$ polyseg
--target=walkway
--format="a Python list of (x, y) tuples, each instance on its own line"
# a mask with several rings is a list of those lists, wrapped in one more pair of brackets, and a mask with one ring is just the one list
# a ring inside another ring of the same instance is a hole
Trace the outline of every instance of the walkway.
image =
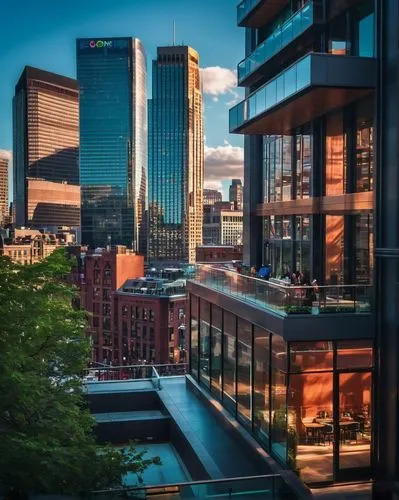
[(185, 377), (175, 377), (171, 378), (163, 378), (161, 384), (162, 390), (158, 393), (171, 415), (181, 429), (196, 452), (202, 454), (201, 459), (206, 461), (213, 470), (212, 478), (245, 476), (266, 474), (270, 473), (266, 465), (262, 468), (246, 455), (235, 440), (233, 435), (221, 426), (221, 423), (190, 389), (186, 387)]

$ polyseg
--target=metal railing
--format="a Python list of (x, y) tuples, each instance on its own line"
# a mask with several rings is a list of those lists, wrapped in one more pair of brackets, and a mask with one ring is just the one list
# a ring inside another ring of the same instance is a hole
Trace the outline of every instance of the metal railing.
[(355, 314), (372, 312), (372, 285), (346, 285), (302, 286), (283, 284), (282, 280), (269, 279), (269, 281), (244, 275), (237, 272), (208, 265), (197, 265), (196, 278), (192, 280), (209, 287), (235, 296), (241, 300), (269, 309), (280, 315), (305, 314), (350, 313)]
[(149, 365), (137, 365), (115, 366), (99, 363), (93, 363), (93, 366), (85, 370), (83, 376), (83, 380), (85, 384), (91, 384), (96, 383), (118, 381), (118, 382), (125, 381), (148, 381), (152, 383), (153, 387), (157, 390), (161, 389), (161, 377), (181, 376), (187, 373), (188, 363)]
[(125, 497), (140, 499), (144, 499), (153, 496), (160, 497), (170, 495), (177, 499), (202, 499), (214, 497), (220, 499), (234, 498), (269, 499), (279, 500), (286, 498), (294, 499), (298, 498), (278, 474), (265, 475), (198, 481), (193, 481), (182, 483), (176, 483), (161, 485), (128, 487), (119, 489), (109, 490), (102, 490), (91, 492), (90, 497), (94, 499)]
[(298, 11), (294, 13), (291, 17), (268, 36), (265, 40), (260, 43), (252, 53), (238, 64), (238, 81), (240, 82), (256, 70), (299, 36), (314, 24), (316, 20), (322, 17), (322, 10), (319, 5), (312, 0), (310, 0)]

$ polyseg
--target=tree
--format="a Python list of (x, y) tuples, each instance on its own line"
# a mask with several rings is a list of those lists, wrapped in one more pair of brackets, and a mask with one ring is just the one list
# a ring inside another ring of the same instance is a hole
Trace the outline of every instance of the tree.
[(23, 496), (29, 493), (59, 493), (75, 495), (90, 490), (122, 486), (122, 474), (130, 470), (139, 474), (152, 463), (160, 463), (158, 458), (144, 459), (142, 452), (136, 452), (132, 448), (128, 454), (107, 446), (99, 451), (92, 432), (94, 420), (84, 403), (81, 375), (89, 359), (90, 347), (85, 335), (87, 324), (86, 312), (72, 308), (72, 301), (77, 291), (66, 279), (71, 271), (72, 263), (63, 250), (58, 250), (39, 263), (29, 266), (14, 264), (6, 257), (0, 257), (0, 492), (10, 496)]

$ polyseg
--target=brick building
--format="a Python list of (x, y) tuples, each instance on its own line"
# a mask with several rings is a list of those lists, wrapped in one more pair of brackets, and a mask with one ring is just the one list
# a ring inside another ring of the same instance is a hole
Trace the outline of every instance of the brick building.
[(241, 261), (243, 257), (243, 249), (242, 245), (203, 245), (197, 246), (196, 253), (196, 262), (199, 263), (225, 262), (229, 262), (234, 260)]
[(185, 357), (184, 344), (185, 317), (186, 309), (185, 280), (177, 279), (144, 278), (144, 257), (136, 254), (122, 246), (116, 246), (109, 250), (99, 249), (95, 252), (87, 255), (84, 260), (84, 276), (81, 288), (81, 304), (90, 314), (90, 326), (89, 331), (93, 340), (93, 361), (103, 363), (111, 362), (115, 365), (129, 364), (154, 363), (160, 364), (183, 361)]

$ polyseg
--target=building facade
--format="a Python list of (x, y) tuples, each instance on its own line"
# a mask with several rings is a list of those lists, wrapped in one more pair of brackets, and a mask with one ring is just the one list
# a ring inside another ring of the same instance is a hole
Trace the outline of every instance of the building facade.
[(0, 227), (4, 227), (11, 222), (9, 215), (8, 194), (9, 172), (9, 164), (11, 156), (11, 152), (3, 150), (0, 150)]
[(212, 189), (204, 189), (203, 192), (203, 202), (204, 206), (207, 205), (212, 205), (218, 202), (222, 202), (222, 194), (220, 191)]
[(187, 303), (185, 281), (181, 280), (174, 282), (149, 278), (143, 278), (136, 280), (127, 280), (116, 293), (116, 303), (118, 319), (118, 333), (120, 348), (119, 364), (144, 364), (148, 363), (163, 364), (186, 363), (186, 340), (185, 342)]
[(220, 244), (225, 245), (242, 245), (243, 227), (243, 214), (241, 210), (225, 211), (221, 210), (220, 213)]
[(232, 183), (229, 187), (229, 201), (234, 202), (234, 206), (235, 210), (243, 210), (243, 188), (241, 179), (232, 179)]
[(146, 239), (142, 237), (146, 207), (147, 173), (147, 108), (146, 85), (146, 53), (139, 39), (133, 38), (111, 38), (107, 39), (77, 39), (77, 77), (81, 91), (80, 104), (80, 179), (82, 198), (82, 242), (93, 248), (119, 244), (144, 252), (146, 251)]
[(198, 52), (190, 47), (184, 46), (158, 47), (157, 59), (153, 61), (152, 98), (149, 102), (149, 260), (154, 261), (182, 261), (195, 262), (195, 247), (202, 242), (203, 192), (204, 170), (204, 143), (202, 109), (202, 100)]
[(234, 210), (234, 201), (229, 202), (216, 202), (211, 205), (204, 205), (203, 241), (203, 245), (242, 245), (243, 221), (243, 216), (242, 211)]
[[(79, 152), (79, 92), (76, 80), (27, 66), (24, 70), (15, 88), (15, 95), (13, 101), (13, 120), (14, 134), (13, 163), (15, 222), (18, 226), (25, 226), (43, 228), (56, 225), (76, 227), (80, 226), (80, 203), (78, 158)], [(48, 193), (54, 193), (50, 198)]]
[[(398, 319), (397, 299), (399, 231), (397, 222), (399, 177), (397, 171), (399, 117), (397, 55), (399, 9), (397, 3), (348, 0), (277, 2), (241, 0), (237, 8), (238, 25), (246, 28), (246, 57), (238, 66), (238, 83), (246, 88), (245, 100), (230, 110), (230, 132), (245, 134), (244, 192), (244, 264), (251, 265), (271, 264), (272, 274), (269, 280), (260, 280), (213, 267), (201, 266), (194, 281), (189, 282), (190, 310), (191, 373), (240, 422), (277, 461), (297, 471), (302, 481), (312, 484), (374, 478), (374, 499), (397, 498), (394, 485), (398, 480), (399, 449), (397, 445), (399, 409), (397, 397)], [(298, 269), (301, 283), (280, 281), (281, 276)]]
[(196, 252), (196, 263), (222, 263), (234, 261), (242, 261), (243, 249), (242, 245), (202, 245), (197, 247)]
[(84, 274), (81, 289), (81, 305), (90, 315), (89, 334), (92, 339), (92, 357), (93, 361), (101, 363), (120, 359), (122, 348), (119, 343), (118, 331), (115, 327), (117, 322), (114, 292), (120, 288), (127, 279), (143, 276), (144, 270), (144, 257), (136, 254), (124, 246), (115, 246), (89, 253), (84, 258)]

